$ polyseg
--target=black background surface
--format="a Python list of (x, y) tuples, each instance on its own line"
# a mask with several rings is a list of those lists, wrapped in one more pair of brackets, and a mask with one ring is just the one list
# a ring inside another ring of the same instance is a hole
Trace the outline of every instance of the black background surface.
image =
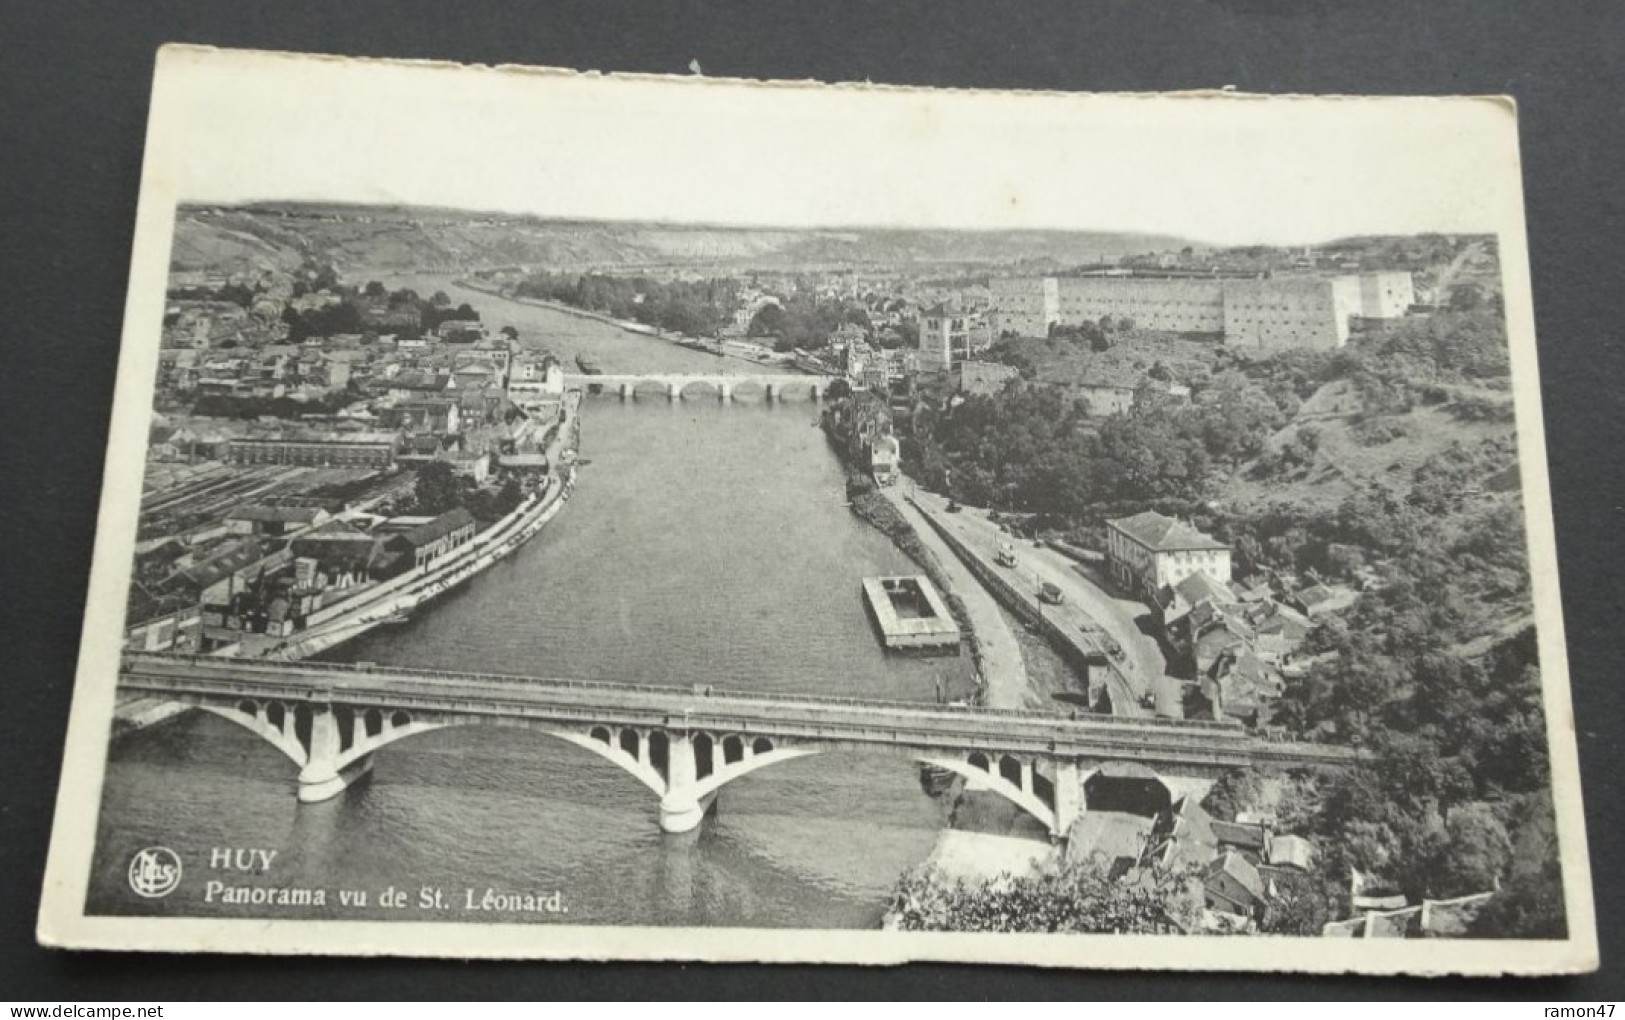
[[(0, 3), (0, 403), (0, 638), (0, 998), (87, 999), (657, 996), (1256, 998), (1454, 998), (1603, 999), (1619, 996), (1620, 817), (1622, 687), (1612, 655), (1619, 650), (1622, 413), (1625, 360), (1617, 314), (1622, 283), (1620, 106), (1625, 96), (1625, 4), (1467, 0), (1132, 0), (1054, 5), (974, 3), (516, 3), (434, 0), (336, 4), (328, 0), (228, 3), (169, 0), (97, 4), (90, 2)], [(165, 41), (395, 57), (684, 74), (692, 58), (711, 76), (851, 80), (934, 86), (1135, 91), (1225, 86), (1268, 92), (1411, 94), (1510, 93), (1518, 99), (1551, 478), (1604, 970), (1588, 978), (1488, 981), (1049, 972), (1016, 968), (920, 965), (891, 969), (301, 960), (66, 953), (37, 948), (33, 933), (88, 576), (137, 196), (153, 52)]]

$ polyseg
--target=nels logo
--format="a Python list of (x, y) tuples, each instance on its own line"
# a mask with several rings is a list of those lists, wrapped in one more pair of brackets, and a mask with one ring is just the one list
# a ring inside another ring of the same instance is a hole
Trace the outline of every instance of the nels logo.
[(129, 865), (128, 874), (129, 885), (136, 894), (146, 898), (161, 898), (168, 895), (178, 887), (182, 874), (182, 864), (177, 854), (165, 847), (151, 847), (137, 852)]

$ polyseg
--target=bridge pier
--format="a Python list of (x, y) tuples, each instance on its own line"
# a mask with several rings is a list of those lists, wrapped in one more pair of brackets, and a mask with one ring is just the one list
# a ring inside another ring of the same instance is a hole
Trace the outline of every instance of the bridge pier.
[(1052, 839), (1066, 839), (1072, 827), (1085, 811), (1082, 777), (1079, 767), (1075, 761), (1062, 761), (1057, 763), (1053, 786), (1055, 824), (1052, 830)]
[(780, 395), (779, 383), (774, 382), (768, 382), (765, 386), (765, 399), (767, 403), (772, 403), (778, 400)]
[(732, 385), (727, 382), (719, 383), (718, 389), (720, 402), (725, 403), (731, 402), (732, 398)]
[(298, 800), (303, 803), (316, 803), (333, 798), (372, 770), (372, 756), (368, 754), (341, 764), (341, 740), (336, 717), (330, 708), (323, 707), (312, 714), (309, 749), (298, 778)]
[(667, 788), (659, 803), (659, 825), (664, 832), (673, 834), (688, 832), (698, 827), (702, 820), (711, 797), (701, 797), (697, 790), (698, 778), (695, 752), (690, 735), (673, 733), (669, 737), (667, 760)]
[(634, 388), (633, 384), (629, 382), (621, 382), (619, 389), (622, 401), (632, 399)]
[(682, 387), (679, 382), (673, 381), (668, 384), (668, 397), (671, 401), (676, 402), (682, 400)]

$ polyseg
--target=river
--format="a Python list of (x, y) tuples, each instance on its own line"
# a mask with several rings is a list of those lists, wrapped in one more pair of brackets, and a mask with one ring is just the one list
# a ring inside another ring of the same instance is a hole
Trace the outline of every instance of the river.
[[(886, 753), (817, 755), (762, 770), (723, 789), (715, 815), (695, 833), (673, 838), (658, 831), (655, 797), (631, 777), (587, 752), (542, 735), (512, 730), (458, 728), (409, 738), (378, 753), (374, 775), (330, 803), (300, 806), (293, 797), (294, 767), (268, 744), (219, 718), (193, 713), (118, 741), (110, 759), (89, 905), (92, 912), (241, 916), (399, 917), (375, 902), (380, 889), (442, 888), (454, 905), (439, 920), (536, 919), (461, 912), (463, 889), (559, 891), (572, 923), (867, 927), (877, 924), (897, 877), (928, 854), (948, 805), (923, 793), (918, 768)], [(861, 577), (917, 570), (889, 541), (850, 514), (839, 465), (816, 426), (816, 405), (598, 397), (582, 405), (582, 467), (574, 500), (534, 541), (457, 592), (424, 608), (406, 625), (372, 633), (329, 656), (343, 660), (658, 683), (704, 682), (744, 689), (930, 701), (940, 677), (954, 697), (970, 693), (970, 658), (900, 658), (883, 653), (860, 598)], [(255, 881), (279, 887), (372, 890), (369, 907), (267, 908), (204, 902), (201, 878), (160, 901), (132, 897), (123, 873), (135, 849), (168, 846), (202, 869), (213, 846), (276, 849), (273, 871)], [(480, 308), (492, 329), (507, 324), (565, 357), (587, 352), (608, 371), (750, 371), (749, 363), (711, 357), (586, 320), (453, 287), (443, 280), (424, 283)]]

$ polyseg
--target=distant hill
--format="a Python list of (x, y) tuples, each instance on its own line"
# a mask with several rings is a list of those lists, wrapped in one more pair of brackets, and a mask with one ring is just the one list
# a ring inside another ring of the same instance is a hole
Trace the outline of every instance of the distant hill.
[(183, 208), (177, 222), (172, 268), (236, 272), (296, 266), (307, 256), (351, 269), (480, 268), (514, 265), (569, 269), (672, 266), (734, 270), (816, 268), (909, 268), (1090, 263), (1132, 254), (1177, 249), (1187, 242), (1168, 236), (1100, 232), (877, 229), (789, 229), (554, 220), (436, 209), (307, 205), (256, 205), (240, 207)]

